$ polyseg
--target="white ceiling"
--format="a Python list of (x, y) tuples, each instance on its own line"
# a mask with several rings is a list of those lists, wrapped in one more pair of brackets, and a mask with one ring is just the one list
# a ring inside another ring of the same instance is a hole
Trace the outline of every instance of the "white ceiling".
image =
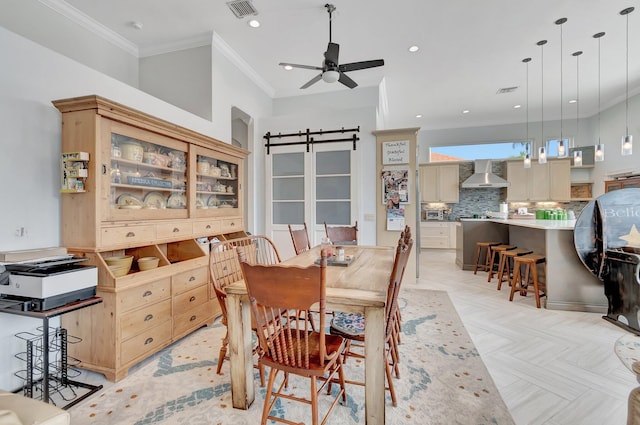
[[(640, 84), (640, 0), (329, 0), (337, 7), (333, 20), (333, 42), (340, 43), (340, 63), (383, 58), (385, 67), (350, 72), (349, 76), (363, 87), (385, 83), (388, 102), (388, 128), (418, 127), (430, 129), (476, 126), (526, 122), (527, 67), (521, 59), (532, 57), (529, 67), (529, 121), (561, 119), (561, 91), (563, 95), (562, 118), (576, 120), (576, 105), (567, 102), (576, 97), (578, 68), (580, 117), (590, 116), (598, 113), (598, 43), (591, 35), (601, 31), (607, 32), (601, 40), (601, 105), (603, 109), (625, 98), (627, 18), (618, 13), (631, 5), (637, 9), (629, 15), (629, 90), (633, 95)], [(298, 88), (316, 75), (316, 71), (301, 69), (286, 71), (277, 65), (280, 61), (320, 66), (328, 40), (328, 16), (322, 0), (252, 0), (262, 26), (255, 30), (247, 25), (248, 18), (237, 19), (222, 0), (68, 0), (68, 4), (134, 44), (141, 56), (192, 43), (216, 33), (256, 72), (276, 97), (349, 89), (339, 84), (317, 83), (306, 91)], [(514, 93), (495, 94), (499, 88), (518, 86)], [(542, 49), (535, 42), (548, 39), (541, 64)], [(553, 23), (562, 16), (569, 20), (561, 27)], [(421, 47), (417, 53), (408, 53), (408, 47), (415, 44)], [(572, 53), (578, 50), (584, 51), (578, 64)], [(142, 30), (135, 29), (131, 22), (142, 22)], [(544, 80), (544, 108), (540, 105)]]

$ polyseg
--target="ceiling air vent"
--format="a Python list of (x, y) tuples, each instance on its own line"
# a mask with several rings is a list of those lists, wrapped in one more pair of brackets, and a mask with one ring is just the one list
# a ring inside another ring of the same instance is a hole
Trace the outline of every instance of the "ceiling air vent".
[(514, 92), (518, 87), (519, 86), (512, 86), (514, 87), (509, 87), (501, 88), (497, 90), (496, 94), (501, 94)]
[(247, 16), (257, 15), (258, 11), (254, 7), (250, 0), (234, 0), (226, 3), (231, 10), (237, 18), (243, 18)]

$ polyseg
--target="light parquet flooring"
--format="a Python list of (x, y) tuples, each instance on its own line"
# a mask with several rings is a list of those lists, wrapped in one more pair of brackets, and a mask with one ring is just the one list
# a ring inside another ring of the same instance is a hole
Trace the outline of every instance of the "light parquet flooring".
[(627, 416), (627, 398), (630, 391), (638, 385), (633, 374), (620, 362), (614, 352), (614, 342), (628, 332), (602, 319), (602, 314), (541, 309), (536, 309), (533, 295), (522, 297), (516, 294), (513, 302), (509, 302), (509, 285), (504, 283), (501, 291), (496, 290), (497, 280), (487, 283), (487, 272), (462, 271), (455, 264), (455, 252), (451, 250), (423, 249), (420, 254), (420, 277), (415, 284), (419, 287), (447, 291), (455, 307), (512, 415), (517, 425), (625, 425)]

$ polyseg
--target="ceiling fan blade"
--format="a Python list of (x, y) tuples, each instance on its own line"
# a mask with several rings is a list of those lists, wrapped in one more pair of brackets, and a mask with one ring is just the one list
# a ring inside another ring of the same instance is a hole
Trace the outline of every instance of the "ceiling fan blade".
[(340, 72), (339, 80), (338, 81), (351, 89), (355, 88), (358, 84), (353, 80), (345, 74), (342, 72)]
[(283, 62), (279, 63), (279, 66), (290, 66), (295, 68), (310, 69), (314, 70), (318, 70), (322, 71), (323, 69), (322, 67), (305, 65), (288, 63), (281, 63)]
[(322, 78), (322, 73), (320, 73), (302, 86), (301, 85), (300, 89), (305, 89), (317, 82)]
[(374, 60), (358, 62), (351, 63), (339, 65), (339, 70), (342, 72), (346, 72), (364, 69), (382, 66), (384, 65), (384, 59), (377, 59), (379, 60)]
[(327, 50), (324, 54), (325, 58), (326, 61), (331, 62), (336, 65), (340, 62), (338, 62), (339, 54), (339, 44), (330, 42), (328, 44)]

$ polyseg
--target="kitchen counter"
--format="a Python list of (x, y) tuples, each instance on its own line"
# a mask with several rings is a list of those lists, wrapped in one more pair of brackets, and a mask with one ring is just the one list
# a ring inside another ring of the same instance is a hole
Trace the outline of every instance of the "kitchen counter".
[(508, 219), (504, 220), (498, 219), (487, 219), (490, 221), (498, 223), (537, 229), (552, 230), (573, 230), (575, 226), (576, 220), (548, 220), (526, 219)]
[(604, 291), (604, 284), (590, 273), (582, 263), (575, 249), (573, 238), (575, 220), (491, 219), (480, 220), (476, 219), (463, 219), (459, 230), (456, 262), (463, 270), (472, 270), (475, 260), (476, 242), (493, 240), (499, 242), (507, 242), (518, 247), (531, 249), (535, 253), (545, 255), (547, 265), (546, 276), (540, 276), (547, 286), (546, 308), (551, 309), (604, 313), (608, 312), (608, 303)]

